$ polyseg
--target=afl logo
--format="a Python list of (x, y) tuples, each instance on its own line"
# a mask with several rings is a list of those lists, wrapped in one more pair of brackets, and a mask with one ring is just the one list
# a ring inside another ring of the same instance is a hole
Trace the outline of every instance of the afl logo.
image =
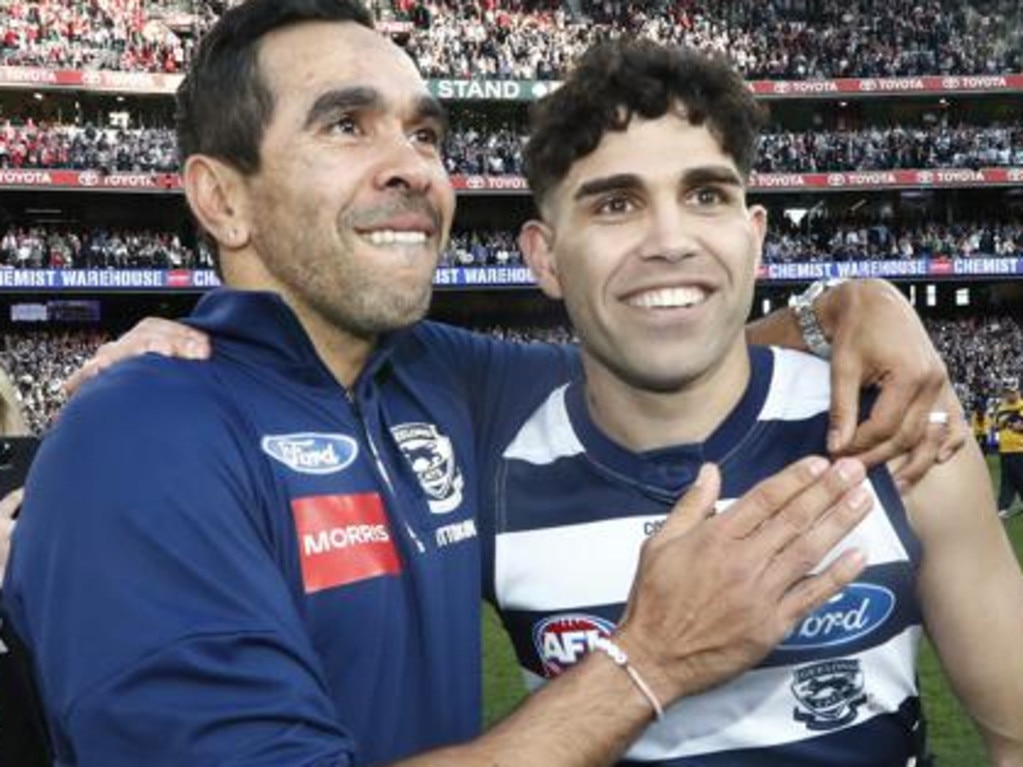
[(593, 640), (599, 637), (609, 637), (616, 625), (600, 617), (579, 613), (571, 613), (549, 617), (535, 625), (533, 632), (534, 645), (543, 668), (544, 675), (548, 678), (556, 677), (583, 658), (593, 648)]
[(308, 433), (295, 433), (297, 434), (264, 436), (261, 442), (261, 449), (272, 458), (298, 473), (317, 475), (331, 474), (341, 471), (353, 463), (358, 454), (358, 444), (350, 437), (340, 434)]
[(416, 475), (427, 497), (431, 512), (435, 514), (446, 514), (459, 507), (463, 499), (464, 479), (457, 464), (452, 443), (448, 437), (440, 433), (435, 425), (426, 423), (407, 423), (392, 428), (392, 434)]
[(889, 589), (873, 584), (853, 583), (799, 623), (776, 649), (785, 651), (817, 649), (843, 645), (865, 637), (883, 625), (892, 613), (896, 602), (895, 596)]

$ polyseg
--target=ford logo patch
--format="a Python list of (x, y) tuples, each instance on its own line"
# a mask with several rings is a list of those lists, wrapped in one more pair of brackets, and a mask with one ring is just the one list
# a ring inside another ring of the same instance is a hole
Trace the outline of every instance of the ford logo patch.
[(264, 436), (261, 442), (261, 448), (269, 456), (297, 472), (305, 474), (321, 475), (339, 472), (353, 463), (358, 454), (358, 445), (355, 440), (348, 436), (340, 434), (308, 433)]
[(889, 589), (875, 584), (853, 583), (799, 623), (781, 643), (777, 650), (804, 650), (831, 647), (852, 642), (871, 633), (884, 624), (894, 609), (896, 598)]

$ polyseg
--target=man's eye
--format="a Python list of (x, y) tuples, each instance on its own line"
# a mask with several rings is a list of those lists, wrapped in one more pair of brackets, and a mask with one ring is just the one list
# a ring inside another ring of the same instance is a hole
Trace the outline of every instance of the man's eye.
[(613, 196), (601, 201), (597, 207), (597, 213), (616, 214), (629, 212), (632, 208), (632, 201), (626, 196)]
[(440, 147), (442, 143), (443, 139), (439, 130), (431, 127), (424, 127), (418, 129), (413, 132), (412, 137), (415, 141), (435, 147)]
[(344, 115), (332, 121), (329, 126), (330, 132), (346, 135), (353, 135), (359, 132), (359, 127), (355, 118), (349, 115)]
[(726, 201), (726, 196), (721, 190), (714, 187), (706, 187), (696, 190), (694, 197), (697, 203), (701, 205), (712, 205), (722, 203)]

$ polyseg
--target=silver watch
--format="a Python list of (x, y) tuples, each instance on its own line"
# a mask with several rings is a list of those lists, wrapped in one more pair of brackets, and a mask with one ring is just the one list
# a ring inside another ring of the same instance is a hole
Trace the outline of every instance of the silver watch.
[(792, 296), (788, 302), (793, 311), (804, 342), (811, 353), (818, 357), (825, 359), (830, 359), (831, 353), (831, 345), (825, 333), (819, 317), (815, 309), (815, 301), (829, 289), (846, 281), (841, 278), (832, 278), (813, 282), (802, 292)]

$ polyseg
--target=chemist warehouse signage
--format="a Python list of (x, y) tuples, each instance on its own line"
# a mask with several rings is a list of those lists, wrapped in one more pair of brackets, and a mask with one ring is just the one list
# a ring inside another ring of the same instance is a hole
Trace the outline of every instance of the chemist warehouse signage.
[[(757, 279), (763, 282), (807, 282), (823, 278), (840, 277), (858, 278), (877, 277), (893, 280), (915, 280), (1016, 278), (1023, 274), (1023, 258), (974, 257), (969, 259), (927, 259), (831, 262), (797, 262), (761, 265)], [(166, 270), (144, 269), (101, 270), (0, 268), (0, 291), (13, 292), (114, 292), (169, 291), (199, 292), (219, 286), (220, 282), (213, 270)], [(434, 285), (440, 289), (530, 288), (536, 286), (527, 267), (518, 266), (491, 266), (487, 267), (440, 267), (435, 274)]]

